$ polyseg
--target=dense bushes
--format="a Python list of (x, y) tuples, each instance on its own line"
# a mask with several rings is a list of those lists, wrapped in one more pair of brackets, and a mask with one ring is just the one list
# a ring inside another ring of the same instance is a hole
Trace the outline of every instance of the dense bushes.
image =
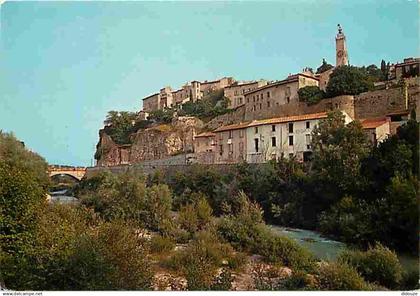
[(331, 263), (324, 263), (318, 268), (317, 273), (317, 277), (319, 289), (324, 290), (328, 290), (332, 291), (339, 290), (370, 290), (371, 288), (357, 272), (355, 269), (345, 264)]
[(94, 209), (100, 216), (106, 220), (110, 220), (118, 218), (136, 221), (140, 226), (159, 231), (167, 231), (166, 227), (170, 224), (171, 218), (170, 213), (172, 202), (172, 196), (168, 186), (163, 184), (146, 187), (145, 181), (142, 175), (127, 173), (120, 176), (116, 176), (107, 172), (105, 172), (86, 180), (83, 180), (75, 190), (82, 204), (89, 208)]
[(232, 256), (233, 250), (230, 245), (220, 242), (216, 234), (210, 231), (198, 232), (195, 237), (188, 245), (185, 250), (179, 251), (176, 253), (168, 260), (167, 265), (174, 270), (179, 272), (184, 275), (187, 280), (189, 290), (210, 290), (215, 283), (215, 289), (222, 289), (221, 283), (224, 282), (223, 277), (229, 276), (226, 274), (222, 277), (217, 277), (217, 269), (222, 265), (222, 261)]
[(305, 102), (309, 105), (312, 105), (317, 103), (321, 101), (325, 96), (325, 95), (324, 91), (320, 90), (318, 86), (308, 86), (301, 88), (298, 90), (299, 100), (303, 102)]
[(368, 281), (374, 283), (393, 289), (397, 288), (401, 282), (402, 278), (402, 267), (395, 253), (378, 243), (374, 248), (369, 248), (369, 250), (365, 252), (357, 251), (347, 251), (342, 254), (339, 259), (340, 261), (352, 266)]
[(134, 228), (122, 221), (102, 222), (91, 212), (83, 208), (79, 209), (69, 206), (51, 205), (42, 214), (33, 237), (33, 245), (18, 256), (8, 256), (2, 263), (2, 273), (6, 286), (13, 289), (40, 290), (89, 290), (150, 289), (152, 276), (150, 272), (147, 250), (144, 243), (138, 236)]

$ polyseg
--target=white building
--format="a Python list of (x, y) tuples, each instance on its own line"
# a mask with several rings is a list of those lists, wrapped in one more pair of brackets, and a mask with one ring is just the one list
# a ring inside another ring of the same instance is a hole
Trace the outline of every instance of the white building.
[[(294, 156), (301, 161), (305, 161), (311, 154), (311, 132), (321, 119), (327, 118), (327, 112), (318, 113), (285, 117), (281, 117), (262, 120), (256, 120), (251, 122), (246, 129), (246, 142), (247, 151), (246, 160), (250, 163), (258, 163), (265, 162), (272, 159), (277, 159), (283, 156), (287, 158)], [(346, 124), (352, 121), (351, 117), (347, 113), (343, 112)]]

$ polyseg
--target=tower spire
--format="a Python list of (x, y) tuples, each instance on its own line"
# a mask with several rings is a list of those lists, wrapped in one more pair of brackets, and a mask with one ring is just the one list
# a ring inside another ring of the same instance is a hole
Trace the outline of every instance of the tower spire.
[(346, 38), (343, 32), (343, 30), (340, 24), (337, 25), (338, 32), (336, 36), (336, 67), (344, 65), (348, 65), (348, 55), (346, 45)]

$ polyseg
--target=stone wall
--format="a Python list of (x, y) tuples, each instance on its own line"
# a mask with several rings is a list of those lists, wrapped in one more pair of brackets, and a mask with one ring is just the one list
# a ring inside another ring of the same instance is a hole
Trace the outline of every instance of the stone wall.
[(101, 156), (97, 163), (98, 166), (113, 166), (128, 163), (135, 163), (154, 160), (166, 159), (172, 156), (193, 151), (193, 141), (198, 129), (203, 127), (202, 121), (194, 117), (178, 117), (170, 124), (165, 124), (154, 126), (144, 130), (142, 129), (131, 135), (132, 145), (119, 145), (115, 144), (111, 137), (103, 132), (100, 133), (100, 142), (98, 146), (98, 151)]
[(245, 106), (241, 106), (232, 111), (232, 112), (217, 116), (207, 123), (205, 124), (204, 128), (207, 130), (213, 130), (223, 125), (227, 125), (235, 123), (237, 123), (245, 121)]

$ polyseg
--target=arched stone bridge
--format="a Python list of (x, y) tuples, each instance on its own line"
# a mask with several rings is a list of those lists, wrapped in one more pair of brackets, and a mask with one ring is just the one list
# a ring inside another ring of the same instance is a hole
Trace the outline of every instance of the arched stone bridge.
[(60, 166), (49, 166), (48, 169), (48, 173), (50, 177), (50, 178), (57, 175), (67, 175), (72, 177), (80, 181), (86, 173), (86, 167), (80, 167)]

